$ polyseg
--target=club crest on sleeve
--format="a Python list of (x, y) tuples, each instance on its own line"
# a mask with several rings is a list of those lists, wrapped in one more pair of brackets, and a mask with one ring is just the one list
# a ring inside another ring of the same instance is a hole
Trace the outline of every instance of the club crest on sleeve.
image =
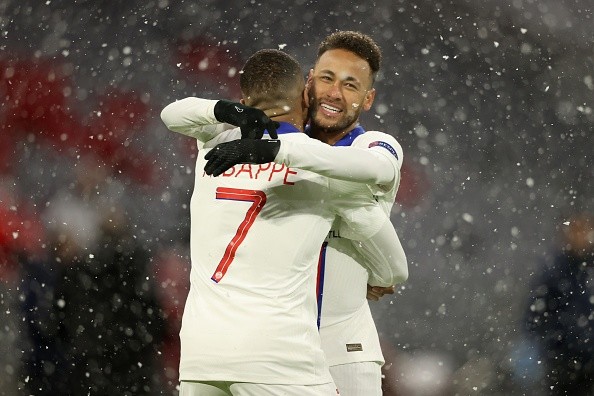
[(400, 159), (398, 157), (397, 151), (389, 144), (383, 141), (375, 141), (371, 143), (368, 145), (369, 148), (378, 146), (387, 149), (390, 153), (396, 157), (396, 159)]

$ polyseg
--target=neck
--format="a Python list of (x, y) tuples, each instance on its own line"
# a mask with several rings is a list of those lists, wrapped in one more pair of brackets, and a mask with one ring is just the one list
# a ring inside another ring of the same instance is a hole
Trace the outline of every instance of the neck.
[(286, 122), (291, 124), (301, 131), (305, 130), (304, 129), (303, 115), (294, 111), (288, 110), (287, 111), (287, 107), (272, 107), (264, 110), (267, 116), (274, 121), (281, 122)]
[(310, 136), (326, 144), (333, 145), (337, 142), (349, 132), (347, 131), (330, 131), (326, 129), (313, 129), (313, 127), (310, 131)]
[(339, 130), (317, 127), (313, 125), (310, 126), (310, 136), (327, 144), (332, 145), (336, 144), (336, 143), (355, 128), (357, 124), (355, 123), (344, 129)]

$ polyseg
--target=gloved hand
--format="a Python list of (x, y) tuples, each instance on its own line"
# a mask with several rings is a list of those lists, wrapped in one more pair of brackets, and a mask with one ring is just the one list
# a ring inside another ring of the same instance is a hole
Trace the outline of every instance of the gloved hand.
[(233, 166), (241, 163), (262, 164), (272, 162), (276, 156), (280, 148), (280, 140), (264, 140), (242, 139), (219, 144), (209, 151), (205, 156), (207, 163), (204, 168), (206, 174), (216, 176), (220, 175)]
[(223, 100), (218, 100), (214, 107), (214, 113), (215, 117), (218, 121), (234, 125), (241, 128), (241, 133), (242, 139), (261, 139), (265, 130), (267, 130), (272, 140), (278, 138), (276, 130), (280, 123), (271, 120), (262, 110), (247, 106), (240, 103)]

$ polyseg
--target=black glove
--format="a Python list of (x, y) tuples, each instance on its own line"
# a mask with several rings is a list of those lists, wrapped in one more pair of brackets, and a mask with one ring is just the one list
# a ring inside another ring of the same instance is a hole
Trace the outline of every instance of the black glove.
[(280, 148), (280, 140), (265, 140), (241, 139), (219, 144), (216, 146), (205, 155), (205, 159), (208, 161), (204, 168), (206, 174), (215, 176), (219, 176), (233, 166), (241, 163), (262, 164), (272, 162), (276, 156)]
[(214, 115), (218, 121), (234, 125), (241, 128), (242, 139), (261, 139), (265, 130), (267, 130), (272, 140), (278, 138), (276, 130), (279, 126), (278, 122), (273, 121), (261, 110), (238, 103), (224, 100), (218, 100), (214, 107)]

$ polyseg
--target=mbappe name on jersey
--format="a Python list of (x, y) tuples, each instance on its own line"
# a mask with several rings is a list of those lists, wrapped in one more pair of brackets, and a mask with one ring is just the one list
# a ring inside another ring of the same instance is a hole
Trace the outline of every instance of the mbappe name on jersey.
[[(284, 164), (267, 163), (265, 164), (243, 164), (232, 167), (223, 173), (220, 177), (248, 178), (250, 179), (272, 181), (274, 179), (279, 180), (281, 177), (283, 185), (293, 185), (295, 184), (293, 175), (297, 175), (298, 171), (288, 167)], [(203, 173), (202, 177), (212, 177)]]

